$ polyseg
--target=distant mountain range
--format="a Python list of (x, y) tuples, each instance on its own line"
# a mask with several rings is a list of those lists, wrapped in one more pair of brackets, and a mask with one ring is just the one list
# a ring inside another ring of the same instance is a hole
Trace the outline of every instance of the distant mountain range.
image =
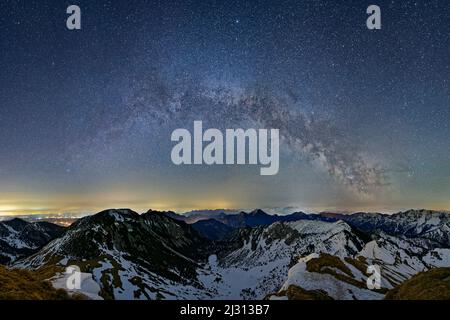
[[(127, 209), (112, 209), (79, 219), (67, 228), (43, 222), (31, 223), (18, 219), (0, 222), (0, 262), (12, 268), (28, 269), (51, 281), (55, 288), (63, 288), (67, 275), (63, 272), (68, 265), (77, 265), (83, 273), (82, 289), (75, 291), (93, 299), (378, 299), (400, 297), (400, 286), (413, 277), (435, 268), (450, 268), (450, 214), (443, 212), (424, 210), (411, 210), (391, 215), (372, 213), (339, 214), (335, 213), (308, 214), (301, 212), (284, 215), (273, 215), (259, 209), (249, 212), (204, 211), (181, 215), (171, 212), (148, 211), (142, 215)], [(381, 269), (381, 289), (369, 290), (366, 285), (369, 265), (378, 265)]]
[[(240, 212), (236, 214), (227, 214), (220, 211), (204, 212), (197, 214), (192, 214), (187, 216), (177, 214), (172, 212), (166, 213), (169, 217), (191, 224), (195, 227), (201, 232), (204, 228), (200, 226), (196, 227), (197, 221), (208, 220), (215, 220), (231, 228), (254, 227), (260, 225), (267, 225), (281, 221), (287, 222), (301, 220), (313, 220), (331, 222), (335, 222), (341, 220), (365, 232), (375, 232), (382, 231), (388, 234), (400, 234), (409, 237), (428, 237), (445, 245), (450, 245), (450, 215), (446, 212), (439, 212), (427, 210), (411, 210), (390, 215), (378, 213), (368, 213), (360, 212), (352, 214), (346, 214), (325, 212), (317, 214), (307, 214), (303, 212), (296, 212), (285, 215), (268, 214), (262, 210), (258, 209), (248, 213), (244, 212)], [(227, 229), (223, 228), (228, 234), (232, 232), (232, 229)]]

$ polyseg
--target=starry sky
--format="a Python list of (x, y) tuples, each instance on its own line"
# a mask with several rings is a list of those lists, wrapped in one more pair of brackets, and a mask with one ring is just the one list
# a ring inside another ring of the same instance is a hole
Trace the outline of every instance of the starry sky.
[[(339, 1), (311, 0), (255, 1), (251, 0), (119, 1), (1, 0), (0, 10), (0, 214), (82, 212), (92, 212), (111, 207), (127, 207), (140, 211), (150, 208), (184, 210), (210, 208), (261, 208), (294, 206), (310, 212), (324, 210), (354, 211), (365, 210), (386, 212), (409, 208), (450, 209), (450, 7), (447, 0), (412, 1), (356, 0)], [(259, 176), (259, 166), (176, 166), (171, 161), (171, 132), (176, 128), (192, 129), (194, 120), (202, 120), (205, 128), (280, 128), (280, 171), (274, 176)], [(81, 7), (81, 30), (69, 31), (66, 27), (66, 9), (71, 3)], [(366, 8), (372, 4), (381, 6), (382, 30), (368, 30)]]

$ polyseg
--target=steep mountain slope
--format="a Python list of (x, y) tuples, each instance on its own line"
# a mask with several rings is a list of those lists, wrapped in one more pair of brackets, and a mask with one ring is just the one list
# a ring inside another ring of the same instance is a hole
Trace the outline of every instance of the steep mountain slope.
[(0, 222), (0, 264), (8, 264), (22, 257), (29, 255), (33, 253), (53, 239), (61, 235), (65, 228), (48, 222), (38, 222), (32, 223), (16, 218), (14, 219)]
[(205, 272), (201, 279), (214, 293), (217, 299), (256, 299), (265, 297), (268, 293), (277, 291), (285, 281), (289, 268), (297, 258), (315, 252), (324, 252), (340, 256), (354, 255), (363, 248), (364, 244), (353, 232), (351, 228), (343, 222), (330, 223), (319, 221), (311, 221), (304, 220), (293, 222), (278, 222), (265, 227), (261, 226), (253, 229), (243, 229), (230, 240), (231, 246), (220, 251), (219, 256), (210, 256), (209, 272)]
[(362, 300), (379, 300), (383, 298), (385, 290), (372, 290), (368, 289), (366, 284), (367, 274), (366, 275), (367, 266), (364, 260), (347, 257), (343, 258), (323, 253), (320, 254), (314, 253), (304, 257), (300, 258), (296, 264), (289, 270), (287, 278), (280, 290), (275, 294), (267, 296), (270, 299), (279, 299), (283, 297), (290, 299), (302, 299), (303, 295), (299, 297), (293, 296), (289, 292), (293, 290), (305, 293), (320, 293), (322, 295), (310, 297), (313, 299), (324, 297), (331, 299), (342, 300), (350, 300), (355, 299)]
[(198, 261), (206, 260), (205, 246), (207, 242), (194, 230), (190, 226), (161, 214), (150, 212), (140, 215), (130, 210), (107, 210), (94, 215), (81, 219), (72, 225), (62, 237), (51, 242), (36, 254), (18, 262), (16, 266), (38, 269), (54, 264), (62, 267), (73, 264), (79, 266), (82, 272), (92, 273), (93, 277), (101, 286), (101, 295), (105, 298), (127, 299), (164, 298), (182, 297), (201, 290), (201, 284), (197, 279)]
[(438, 268), (419, 273), (393, 289), (386, 294), (386, 300), (450, 300), (450, 268)]

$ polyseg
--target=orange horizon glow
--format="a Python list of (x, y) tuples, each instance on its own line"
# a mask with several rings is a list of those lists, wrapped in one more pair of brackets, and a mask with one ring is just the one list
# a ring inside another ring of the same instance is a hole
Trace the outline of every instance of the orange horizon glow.
[[(150, 209), (160, 211), (172, 211), (182, 213), (197, 210), (239, 210), (250, 211), (254, 209), (266, 209), (264, 208), (276, 209), (276, 208), (261, 206), (247, 206), (233, 205), (227, 202), (220, 202), (200, 203), (196, 206), (192, 206), (178, 205), (170, 206), (164, 203), (156, 203), (141, 204), (117, 203), (109, 205), (86, 207), (71, 206), (53, 207), (49, 208), (20, 206), (20, 204), (12, 205), (0, 205), (0, 216), (8, 217), (9, 216), (42, 215), (78, 214), (94, 214), (107, 209), (112, 209), (127, 208), (142, 214)], [(450, 212), (450, 205), (446, 208), (441, 206), (407, 207), (365, 207), (341, 208), (322, 206), (324, 207), (315, 207), (303, 208), (299, 206), (288, 205), (286, 207), (292, 207), (299, 211), (303, 211), (307, 213), (326, 212), (369, 212), (392, 213), (414, 209), (423, 209), (446, 212)]]

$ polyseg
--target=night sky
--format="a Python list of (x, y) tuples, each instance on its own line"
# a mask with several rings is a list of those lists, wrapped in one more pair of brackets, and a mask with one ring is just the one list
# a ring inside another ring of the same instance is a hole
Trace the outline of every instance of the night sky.
[[(348, 211), (392, 211), (409, 208), (450, 209), (450, 6), (447, 0), (409, 1), (354, 0), (342, 1), (249, 1), (168, 1), (103, 1), (1, 0), (0, 9), (0, 214), (82, 212), (92, 212), (109, 207), (127, 207), (140, 211), (148, 209), (257, 208), (294, 206), (307, 211), (331, 210)], [(171, 163), (171, 132), (176, 128), (192, 129), (194, 120), (202, 120), (205, 128), (280, 128), (280, 171), (274, 176), (259, 176), (259, 166), (177, 166)], [(69, 31), (66, 27), (66, 8), (72, 4), (80, 5), (82, 30)], [(372, 3), (381, 7), (382, 30), (368, 30), (366, 9)]]

